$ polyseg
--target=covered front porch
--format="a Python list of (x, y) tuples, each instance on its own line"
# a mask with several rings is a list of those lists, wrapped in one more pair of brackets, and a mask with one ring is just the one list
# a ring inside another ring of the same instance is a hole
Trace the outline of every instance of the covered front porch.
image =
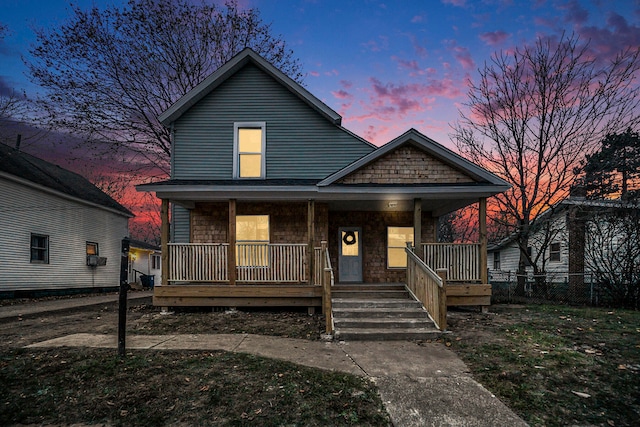
[[(332, 223), (340, 223), (345, 216), (358, 217), (343, 210), (333, 216), (332, 205), (311, 201), (268, 206), (271, 212), (283, 208), (306, 215), (297, 217), (299, 223), (287, 225), (300, 231), (297, 243), (246, 243), (237, 241), (236, 222), (239, 202), (231, 200), (217, 206), (227, 211), (224, 216), (224, 226), (227, 230), (228, 242), (177, 243), (169, 241), (169, 201), (165, 199), (162, 205), (162, 253), (163, 273), (161, 283), (154, 289), (154, 304), (160, 306), (247, 306), (251, 307), (284, 306), (326, 307), (331, 300), (331, 285), (339, 283), (338, 264), (341, 241)], [(425, 220), (422, 211), (422, 200), (412, 200), (413, 211), (395, 212), (391, 216), (370, 211), (364, 215), (382, 222), (413, 227), (413, 251), (434, 273), (438, 270), (447, 269), (446, 305), (489, 305), (491, 292), (486, 275), (486, 198), (478, 199), (479, 207), (480, 240), (476, 243), (466, 244), (423, 242), (427, 238), (436, 239), (433, 219)], [(375, 229), (365, 229), (373, 242), (361, 249), (364, 253), (364, 268), (374, 269), (379, 259), (367, 254), (378, 254), (387, 250), (384, 235), (375, 235)], [(408, 284), (407, 268), (397, 269), (378, 268), (388, 276), (367, 273), (361, 283), (384, 282)], [(240, 212), (264, 212), (259, 202), (242, 202)], [(271, 235), (282, 234), (282, 230), (272, 229)], [(274, 226), (281, 221), (274, 215)]]

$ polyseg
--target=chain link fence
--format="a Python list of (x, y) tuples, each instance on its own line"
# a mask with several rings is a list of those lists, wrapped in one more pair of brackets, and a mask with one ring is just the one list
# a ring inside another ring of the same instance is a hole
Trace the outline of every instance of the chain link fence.
[(532, 273), (521, 275), (509, 271), (489, 270), (489, 281), (492, 286), (492, 303), (543, 303), (599, 306), (608, 304), (606, 293), (596, 282), (591, 273), (570, 273), (566, 271), (560, 271), (548, 272), (542, 275), (536, 275)]

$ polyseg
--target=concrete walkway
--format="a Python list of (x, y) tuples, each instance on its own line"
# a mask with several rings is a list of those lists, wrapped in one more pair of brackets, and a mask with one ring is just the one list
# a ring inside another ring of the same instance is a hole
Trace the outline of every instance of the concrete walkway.
[[(133, 335), (127, 336), (127, 348), (143, 350), (219, 350), (247, 353), (287, 361), (306, 366), (370, 377), (377, 385), (383, 402), (395, 426), (524, 426), (528, 425), (488, 391), (470, 377), (466, 365), (451, 351), (442, 345), (433, 343), (422, 346), (412, 342), (400, 341), (372, 342), (323, 342), (245, 334), (220, 334), (216, 335), (163, 335), (153, 336)], [(117, 337), (113, 335), (75, 334), (29, 345), (29, 348), (76, 346), (104, 348), (117, 348)]]

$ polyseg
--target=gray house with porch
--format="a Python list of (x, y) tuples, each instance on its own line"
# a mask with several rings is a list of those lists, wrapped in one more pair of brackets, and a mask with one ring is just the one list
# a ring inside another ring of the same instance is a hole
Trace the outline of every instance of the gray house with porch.
[[(178, 101), (159, 118), (172, 131), (173, 145), (171, 178), (166, 181), (139, 186), (138, 190), (154, 192), (162, 201), (162, 282), (154, 288), (154, 304), (162, 306), (198, 305), (225, 306), (318, 306), (330, 307), (331, 292), (383, 284), (406, 285), (408, 263), (413, 262), (406, 249), (408, 243), (416, 260), (438, 279), (435, 269), (447, 268), (448, 304), (489, 305), (490, 289), (486, 276), (486, 198), (508, 189), (509, 184), (413, 129), (378, 148), (341, 126), (341, 116), (249, 48), (244, 50)], [(475, 202), (480, 205), (480, 242), (464, 245), (436, 243), (437, 217)]]

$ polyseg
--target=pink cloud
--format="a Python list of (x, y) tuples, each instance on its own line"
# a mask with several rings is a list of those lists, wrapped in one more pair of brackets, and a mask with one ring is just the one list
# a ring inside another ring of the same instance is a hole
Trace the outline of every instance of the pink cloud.
[(450, 44), (450, 49), (453, 53), (453, 55), (461, 66), (466, 70), (469, 70), (477, 68), (475, 62), (471, 56), (471, 54), (467, 48), (462, 46), (458, 46), (456, 42), (452, 41)]
[(316, 71), (310, 71), (309, 74), (310, 76), (315, 77), (319, 77), (320, 75), (320, 73)]
[(353, 96), (344, 90), (341, 89), (341, 90), (331, 92), (334, 97), (338, 99), (348, 99), (353, 98)]
[(585, 23), (588, 19), (588, 11), (581, 6), (576, 0), (572, 0), (567, 3), (563, 5), (559, 6), (559, 9), (568, 11), (564, 18), (565, 22), (574, 24), (575, 25), (581, 25)]
[(413, 17), (410, 22), (413, 23), (420, 23), (424, 21), (424, 16), (422, 15), (417, 15)]
[(379, 52), (385, 50), (387, 50), (389, 46), (389, 42), (388, 37), (384, 36), (380, 36), (379, 35), (378, 40), (370, 40), (362, 45), (372, 52)]
[(615, 13), (611, 13), (607, 18), (605, 27), (603, 28), (593, 26), (579, 27), (575, 30), (584, 41), (589, 41), (589, 48), (595, 57), (600, 61), (610, 60), (614, 58), (617, 53), (625, 49), (637, 49), (640, 38), (640, 27), (636, 25), (630, 25), (624, 17)]
[(502, 30), (487, 32), (480, 35), (480, 39), (486, 43), (486, 44), (491, 46), (503, 43), (510, 35)]
[(420, 44), (417, 38), (413, 35), (409, 35), (410, 40), (415, 51), (418, 55), (419, 57), (424, 58), (426, 57), (428, 53), (426, 48)]
[(352, 87), (353, 85), (354, 84), (350, 81), (346, 80), (341, 80), (340, 83), (345, 89), (348, 89)]

